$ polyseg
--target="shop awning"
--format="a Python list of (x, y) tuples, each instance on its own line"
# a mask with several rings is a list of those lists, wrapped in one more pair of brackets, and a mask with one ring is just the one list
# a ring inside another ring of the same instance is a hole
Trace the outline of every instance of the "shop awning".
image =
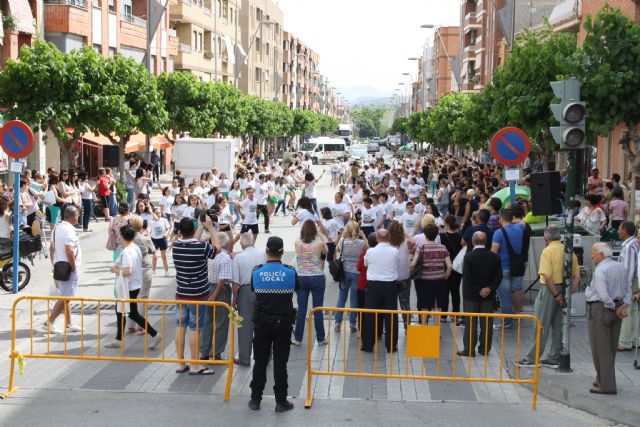
[(8, 2), (10, 15), (13, 17), (16, 25), (16, 29), (20, 32), (31, 34), (36, 34), (33, 15), (28, 0), (9, 0)]

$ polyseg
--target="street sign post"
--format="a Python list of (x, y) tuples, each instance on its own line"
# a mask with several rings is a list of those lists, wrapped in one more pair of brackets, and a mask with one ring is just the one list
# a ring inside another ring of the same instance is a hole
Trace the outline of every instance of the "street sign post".
[(14, 163), (23, 163), (23, 159), (31, 153), (34, 147), (34, 136), (30, 127), (24, 122), (17, 120), (12, 120), (5, 123), (0, 130), (0, 145), (7, 155), (16, 159), (12, 164), (11, 169), (14, 173), (14, 202), (13, 225), (13, 265), (12, 290), (14, 294), (18, 294), (19, 260), (20, 199), (20, 177), (22, 168)]
[[(514, 167), (519, 165), (529, 156), (530, 150), (530, 142), (526, 133), (519, 128), (511, 127), (505, 127), (497, 132), (491, 140), (490, 149), (491, 153), (498, 162), (508, 167)], [(519, 176), (519, 170), (516, 176), (516, 170), (508, 169), (505, 172), (505, 177), (509, 183), (511, 204), (515, 205), (515, 189), (518, 179), (514, 177)]]

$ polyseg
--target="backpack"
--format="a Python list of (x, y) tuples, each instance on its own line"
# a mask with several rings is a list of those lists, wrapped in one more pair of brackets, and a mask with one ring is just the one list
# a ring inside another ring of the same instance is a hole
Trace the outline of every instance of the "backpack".
[(505, 227), (500, 227), (504, 237), (509, 254), (509, 268), (511, 277), (521, 277), (525, 275), (526, 267), (526, 260), (523, 254), (516, 254), (511, 244), (507, 233)]

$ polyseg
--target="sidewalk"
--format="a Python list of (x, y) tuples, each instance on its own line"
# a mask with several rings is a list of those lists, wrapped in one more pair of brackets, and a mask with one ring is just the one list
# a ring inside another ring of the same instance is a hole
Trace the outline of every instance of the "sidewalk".
[[(569, 373), (561, 373), (554, 369), (541, 367), (540, 371), (538, 391), (542, 396), (594, 414), (598, 416), (612, 421), (629, 425), (640, 425), (640, 407), (638, 400), (640, 393), (640, 370), (636, 370), (633, 365), (634, 351), (618, 352), (616, 358), (616, 365), (617, 395), (603, 395), (593, 394), (589, 392), (595, 377), (595, 371), (592, 360), (586, 318), (572, 318), (570, 335), (571, 365), (573, 372)], [(528, 347), (521, 348), (519, 356), (514, 345), (507, 346), (508, 356), (508, 369), (510, 376), (520, 375), (520, 377), (533, 375), (533, 369), (521, 368), (516, 373), (515, 360), (520, 359), (528, 351)], [(521, 342), (533, 343), (533, 334), (529, 333)], [(541, 349), (541, 358), (544, 350)], [(551, 345), (548, 340), (547, 346)]]

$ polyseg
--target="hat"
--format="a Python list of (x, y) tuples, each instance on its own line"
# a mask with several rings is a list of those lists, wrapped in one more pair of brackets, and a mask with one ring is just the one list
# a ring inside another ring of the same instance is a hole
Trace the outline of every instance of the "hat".
[(274, 236), (270, 236), (267, 242), (266, 248), (268, 252), (276, 253), (283, 252), (283, 245), (284, 247), (283, 241), (280, 237)]
[(476, 194), (474, 190), (472, 189), (468, 189), (466, 193), (467, 197), (471, 198), (476, 196), (474, 195)]

